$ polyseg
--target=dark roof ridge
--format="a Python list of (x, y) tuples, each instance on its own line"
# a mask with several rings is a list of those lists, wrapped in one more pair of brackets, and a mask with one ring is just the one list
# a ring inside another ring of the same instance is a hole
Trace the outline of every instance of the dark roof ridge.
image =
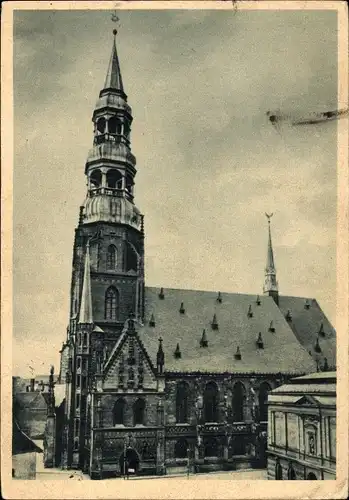
[(145, 288), (159, 291), (162, 287), (164, 291), (175, 291), (192, 292), (209, 293), (217, 295), (218, 291), (220, 291), (221, 295), (227, 294), (232, 295), (237, 295), (257, 297), (259, 295), (260, 299), (268, 297), (260, 293), (249, 293), (241, 292), (225, 291), (221, 289), (209, 290), (205, 290), (189, 288), (183, 288), (160, 286), (148, 286), (148, 284)]

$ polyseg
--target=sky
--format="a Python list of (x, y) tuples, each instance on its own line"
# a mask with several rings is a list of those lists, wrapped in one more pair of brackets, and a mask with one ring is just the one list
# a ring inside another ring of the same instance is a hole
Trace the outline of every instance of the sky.
[[(145, 216), (146, 246), (146, 284), (150, 286), (196, 289), (258, 294), (262, 292), (267, 246), (267, 224), (265, 212), (273, 212), (272, 235), (279, 287), (282, 294), (316, 298), (331, 321), (335, 325), (336, 281), (336, 121), (306, 126), (291, 125), (298, 118), (337, 108), (337, 50), (336, 11), (168, 11), (121, 11), (117, 45), (125, 90), (133, 110), (132, 150), (137, 158), (135, 202)], [(50, 364), (59, 372), (59, 350), (66, 339), (74, 231), (86, 192), (84, 165), (93, 140), (92, 113), (105, 78), (113, 41), (111, 13), (107, 11), (16, 11), (14, 18), (14, 275), (13, 374), (25, 376), (48, 373)], [(286, 116), (276, 128), (266, 115), (268, 111)]]

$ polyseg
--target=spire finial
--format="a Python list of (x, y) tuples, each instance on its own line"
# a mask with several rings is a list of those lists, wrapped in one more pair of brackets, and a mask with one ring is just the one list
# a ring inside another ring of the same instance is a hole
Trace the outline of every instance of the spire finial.
[(266, 216), (268, 221), (268, 224), (270, 224), (270, 219), (272, 218), (273, 214), (272, 212), (271, 214), (265, 213)]
[[(112, 51), (108, 68), (107, 75), (105, 81), (104, 86), (100, 93), (100, 97), (106, 93), (112, 91), (117, 92), (121, 95), (126, 99), (126, 95), (124, 92), (119, 61), (117, 53), (116, 44), (116, 36), (118, 31), (115, 27), (113, 30), (114, 39), (113, 42)], [(119, 19), (115, 10), (111, 18), (114, 23), (119, 23)]]
[(113, 33), (114, 37), (117, 35), (118, 31), (117, 29), (119, 26), (120, 19), (119, 18), (117, 15), (117, 11), (115, 9), (111, 17), (112, 22), (114, 22), (116, 27), (113, 29)]

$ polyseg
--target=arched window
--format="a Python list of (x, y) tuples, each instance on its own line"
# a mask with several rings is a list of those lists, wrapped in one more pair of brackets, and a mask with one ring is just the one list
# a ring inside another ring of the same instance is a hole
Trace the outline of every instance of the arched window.
[(236, 382), (233, 388), (232, 405), (232, 414), (234, 422), (240, 422), (244, 421), (244, 411), (245, 399), (246, 395), (244, 385), (240, 382)]
[(182, 438), (175, 443), (175, 458), (182, 459), (187, 458), (188, 452), (188, 443), (186, 439)]
[(210, 382), (206, 384), (204, 395), (204, 414), (206, 422), (218, 422), (218, 390), (217, 386), (214, 382)]
[(109, 133), (114, 134), (120, 135), (122, 130), (122, 125), (120, 121), (117, 117), (114, 116), (110, 118), (108, 122), (108, 129)]
[(137, 399), (133, 406), (133, 415), (134, 425), (138, 425), (140, 424), (144, 425), (145, 407), (145, 401), (142, 399)]
[(310, 472), (307, 477), (307, 480), (317, 480), (317, 476), (312, 472)]
[(118, 315), (119, 303), (119, 295), (117, 290), (113, 287), (109, 287), (106, 292), (105, 299), (105, 319), (110, 320), (117, 320)]
[(90, 184), (91, 188), (96, 188), (100, 187), (102, 179), (102, 175), (100, 170), (95, 170), (91, 173), (90, 178)]
[(270, 392), (271, 388), (269, 384), (265, 382), (264, 382), (260, 385), (259, 392), (259, 420), (262, 421), (267, 421), (268, 419), (268, 409), (267, 405), (268, 393)]
[(107, 269), (110, 270), (115, 270), (117, 265), (117, 250), (115, 246), (113, 245), (109, 245), (107, 251)]
[(109, 169), (106, 175), (106, 177), (107, 187), (112, 188), (122, 189), (122, 175), (118, 170), (114, 169)]
[(113, 412), (113, 425), (120, 425), (124, 424), (124, 420), (125, 408), (126, 404), (125, 400), (121, 398), (116, 401), (114, 405)]
[(282, 480), (283, 478), (283, 473), (282, 468), (279, 462), (276, 462), (275, 469), (275, 479), (278, 480)]
[(188, 420), (188, 403), (189, 387), (186, 382), (182, 381), (177, 384), (176, 393), (176, 419), (177, 423), (186, 423)]
[[(138, 269), (138, 258), (135, 249), (127, 242), (125, 242), (125, 251), (126, 271), (131, 271), (129, 270), (137, 271)], [(137, 250), (138, 253), (138, 247), (136, 250)]]
[(217, 439), (215, 438), (207, 438), (205, 441), (205, 457), (217, 457), (218, 455), (218, 446)]
[(96, 125), (97, 125), (97, 131), (102, 134), (105, 132), (106, 122), (105, 118), (104, 117), (100, 117), (102, 118), (99, 118)]

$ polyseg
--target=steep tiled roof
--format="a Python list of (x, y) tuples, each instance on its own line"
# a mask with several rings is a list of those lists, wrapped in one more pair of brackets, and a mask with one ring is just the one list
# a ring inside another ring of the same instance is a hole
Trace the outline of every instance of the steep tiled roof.
[[(279, 299), (279, 307), (285, 316), (289, 310), (292, 318), (289, 324), (300, 343), (309, 351), (310, 350), (314, 359), (318, 359), (320, 364), (321, 369), (324, 363), (324, 358), (326, 357), (330, 369), (336, 367), (336, 332), (319, 306), (315, 299), (297, 297), (281, 296)], [(315, 348), (317, 339), (319, 339), (319, 345), (322, 352), (318, 352)], [(319, 333), (322, 324), (322, 333)]]
[[(163, 347), (165, 354), (165, 372), (221, 372), (244, 373), (286, 373), (293, 374), (308, 373), (316, 370), (316, 365), (306, 349), (300, 344), (284, 316), (271, 297), (261, 296), (260, 305), (256, 305), (256, 295), (221, 293), (221, 302), (217, 301), (218, 292), (213, 292), (173, 289), (164, 289), (164, 299), (159, 298), (160, 289), (146, 286), (145, 297), (145, 325), (137, 329), (152, 360), (156, 359), (159, 337), (163, 337)], [(200, 347), (203, 329), (206, 329), (208, 347)], [(260, 331), (264, 347), (259, 349), (256, 343)], [(175, 358), (174, 353), (178, 342), (182, 357)], [(213, 316), (216, 315), (218, 329), (212, 329)], [(241, 353), (241, 360), (234, 358), (238, 345)], [(150, 326), (149, 321), (153, 313), (156, 326)], [(247, 314), (251, 305), (252, 317)], [(182, 301), (185, 312), (180, 312)], [(270, 332), (271, 321), (275, 330)]]

